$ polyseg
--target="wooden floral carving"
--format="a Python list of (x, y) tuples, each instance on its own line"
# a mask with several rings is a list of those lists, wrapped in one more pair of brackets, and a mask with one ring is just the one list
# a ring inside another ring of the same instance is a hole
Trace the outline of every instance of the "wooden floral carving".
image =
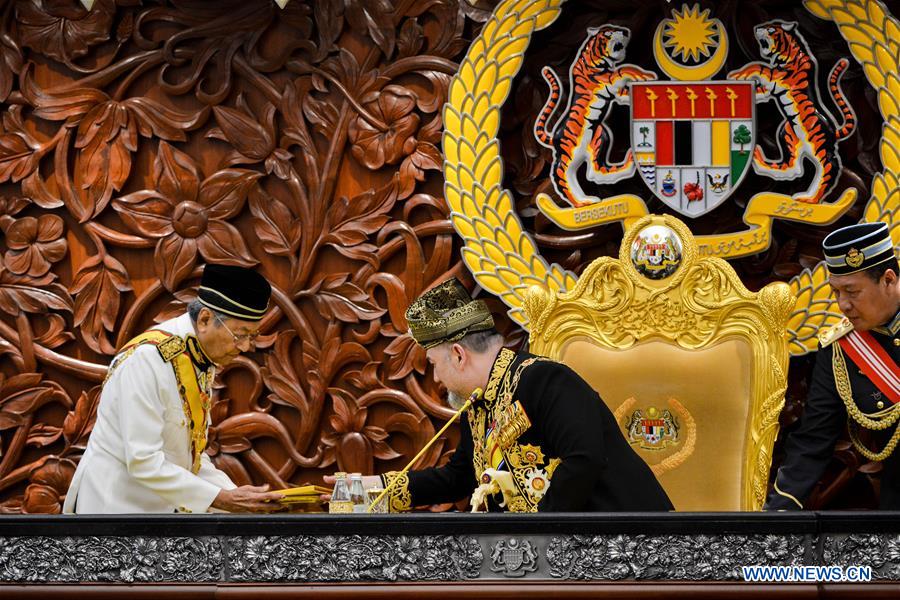
[[(450, 415), (420, 350), (406, 334), (405, 309), (414, 297), (451, 274), (467, 279), (442, 195), (441, 108), (461, 57), (496, 3), (490, 0), (291, 0), (283, 11), (271, 0), (97, 0), (90, 12), (77, 0), (7, 0), (0, 13), (0, 512), (56, 512), (89, 436), (106, 367), (119, 346), (154, 323), (176, 316), (195, 295), (201, 264), (209, 262), (255, 266), (274, 283), (273, 309), (263, 322), (259, 350), (230, 365), (218, 380), (209, 450), (213, 460), (239, 483), (271, 483), (274, 487), (314, 480), (333, 470), (379, 472), (403, 466)], [(549, 155), (539, 148), (529, 130), (544, 101), (540, 65), (568, 65), (587, 26), (611, 21), (635, 28), (658, 18), (659, 6), (596, 1), (566, 4), (574, 13), (532, 46), (536, 50), (507, 105), (501, 134), (508, 187), (517, 193), (519, 211), (547, 257), (576, 272), (598, 255), (614, 253), (621, 235), (618, 225), (573, 236), (554, 228), (533, 208), (533, 194), (548, 189)], [(791, 276), (815, 258), (817, 240), (786, 225), (770, 252), (736, 265), (750, 287)], [(863, 186), (878, 160), (874, 145), (879, 125), (861, 118), (857, 152), (847, 148), (843, 184)], [(456, 445), (455, 429), (423, 458), (418, 466), (439, 464)], [(792, 16), (758, 1), (740, 8), (755, 21)], [(802, 376), (792, 374), (787, 421), (794, 419), (805, 392)], [(868, 472), (847, 450), (832, 498), (853, 474)], [(740, 221), (738, 205), (699, 225), (710, 230)], [(738, 3), (724, 2), (715, 9), (737, 31)], [(851, 101), (860, 113), (867, 103), (861, 84)], [(500, 326), (519, 344), (524, 338), (503, 319)], [(634, 61), (650, 60), (646, 48), (635, 50)]]
[[(91, 431), (105, 367), (120, 346), (152, 324), (179, 314), (193, 297), (203, 262), (256, 266), (274, 283), (274, 309), (264, 321), (259, 351), (231, 364), (218, 381), (209, 448), (212, 459), (238, 482), (266, 482), (275, 486), (315, 479), (335, 469), (375, 472), (397, 467), (435, 433), (434, 422), (447, 414), (420, 350), (405, 334), (404, 310), (409, 301), (457, 265), (446, 207), (440, 196), (440, 109), (460, 51), (466, 19), (455, 2), (292, 1), (282, 12), (269, 0), (139, 2), (99, 0), (89, 12), (76, 0), (16, 0), (5, 4), (0, 19), (0, 229), (0, 510), (7, 512), (56, 512)], [(421, 464), (436, 464), (453, 444), (452, 437), (437, 445)]]

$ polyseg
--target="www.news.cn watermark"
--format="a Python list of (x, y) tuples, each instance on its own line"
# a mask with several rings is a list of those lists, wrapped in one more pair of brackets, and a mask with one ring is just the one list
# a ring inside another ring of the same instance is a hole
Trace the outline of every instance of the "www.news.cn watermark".
[(872, 569), (868, 566), (804, 566), (741, 566), (742, 575), (745, 582), (869, 582), (872, 578)]

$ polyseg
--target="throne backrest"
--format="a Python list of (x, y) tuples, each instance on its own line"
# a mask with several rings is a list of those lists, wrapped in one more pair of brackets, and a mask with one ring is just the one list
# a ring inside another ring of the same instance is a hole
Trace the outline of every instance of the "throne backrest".
[(786, 283), (771, 283), (757, 293), (747, 290), (727, 261), (701, 255), (689, 229), (674, 216), (649, 215), (636, 222), (624, 235), (617, 260), (603, 256), (590, 264), (572, 290), (558, 295), (534, 286), (527, 292), (525, 307), (529, 319), (530, 351), (556, 359), (572, 367), (596, 389), (615, 415), (624, 436), (655, 473), (679, 511), (759, 510), (764, 500), (773, 444), (778, 432), (778, 416), (784, 404), (788, 358), (787, 320), (795, 300)]

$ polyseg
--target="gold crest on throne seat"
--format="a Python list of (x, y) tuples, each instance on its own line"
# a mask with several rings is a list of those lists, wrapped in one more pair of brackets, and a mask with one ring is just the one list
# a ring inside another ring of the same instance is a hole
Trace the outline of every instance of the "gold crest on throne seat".
[(626, 232), (617, 259), (602, 257), (590, 264), (571, 291), (559, 293), (535, 285), (526, 292), (524, 307), (530, 326), (530, 351), (564, 362), (584, 377), (600, 394), (614, 414), (626, 439), (653, 469), (678, 510), (760, 510), (765, 497), (772, 449), (778, 430), (778, 416), (783, 406), (789, 353), (786, 325), (796, 300), (787, 283), (771, 283), (758, 292), (747, 290), (727, 261), (699, 255), (697, 244), (689, 229), (676, 217), (652, 215), (640, 219)]

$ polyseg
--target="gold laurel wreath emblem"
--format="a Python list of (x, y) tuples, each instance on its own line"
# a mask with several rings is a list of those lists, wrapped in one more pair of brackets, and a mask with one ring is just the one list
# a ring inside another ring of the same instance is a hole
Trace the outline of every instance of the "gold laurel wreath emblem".
[[(512, 81), (520, 69), (532, 34), (549, 26), (559, 17), (564, 0), (505, 0), (499, 4), (471, 46), (450, 86), (449, 98), (443, 112), (444, 128), (443, 136), (445, 195), (451, 210), (451, 223), (464, 242), (462, 258), (480, 286), (504, 300), (513, 321), (528, 328), (523, 306), (526, 289), (533, 284), (557, 293), (572, 289), (577, 276), (556, 264), (549, 265), (539, 254), (534, 240), (525, 231), (515, 210), (511, 193), (502, 187), (503, 169), (499, 141), (500, 110), (509, 95)], [(885, 170), (875, 177), (863, 220), (888, 222), (895, 245), (900, 242), (900, 69), (900, 25), (877, 0), (805, 0), (805, 7), (814, 15), (836, 23), (854, 58), (862, 65), (867, 78), (878, 94), (879, 108), (885, 122), (880, 151)], [(788, 282), (798, 299), (788, 325), (791, 355), (801, 355), (816, 350), (816, 331), (841, 319), (827, 282), (827, 271), (823, 262), (811, 270), (805, 270)]]

